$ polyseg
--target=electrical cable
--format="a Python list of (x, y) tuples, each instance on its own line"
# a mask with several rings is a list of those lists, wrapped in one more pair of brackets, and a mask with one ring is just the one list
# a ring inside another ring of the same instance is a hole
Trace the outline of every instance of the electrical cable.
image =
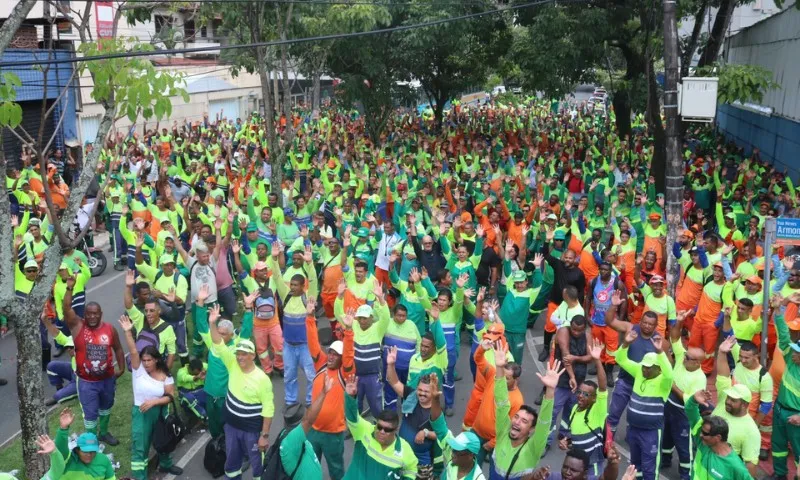
[(36, 65), (63, 64), (121, 58), (156, 56), (214, 51), (222, 51), (260, 47), (269, 47), (367, 36), (393, 32), (399, 32), (440, 25), (448, 23), (529, 8), (551, 3), (567, 4), (572, 3), (583, 3), (589, 0), (539, 0), (532, 2), (464, 15), (425, 22), (363, 32), (344, 33), (265, 42), (220, 46), (197, 47), (193, 48), (129, 52), (83, 57), (76, 57), (61, 59), (52, 59), (0, 62), (0, 68), (18, 67)]

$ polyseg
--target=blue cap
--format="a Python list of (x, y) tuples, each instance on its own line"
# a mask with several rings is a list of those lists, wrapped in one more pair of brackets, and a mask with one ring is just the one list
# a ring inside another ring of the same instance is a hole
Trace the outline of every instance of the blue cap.
[(77, 445), (79, 449), (83, 452), (99, 452), (99, 443), (96, 435), (92, 433), (87, 432), (80, 435), (77, 440)]

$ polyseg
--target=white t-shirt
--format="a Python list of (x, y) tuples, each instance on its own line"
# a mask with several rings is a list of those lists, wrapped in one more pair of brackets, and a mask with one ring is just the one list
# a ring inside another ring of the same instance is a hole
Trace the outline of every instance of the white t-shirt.
[(191, 300), (194, 302), (202, 285), (208, 285), (208, 294), (207, 303), (211, 303), (217, 301), (217, 291), (216, 270), (217, 260), (211, 255), (208, 265), (202, 265), (198, 263), (196, 257), (191, 256), (187, 265), (191, 272), (190, 279)]
[(174, 384), (173, 377), (169, 376), (163, 381), (153, 379), (146, 371), (142, 363), (138, 368), (132, 371), (132, 378), (134, 401), (134, 406), (141, 406), (145, 401), (159, 398), (165, 396), (165, 386)]

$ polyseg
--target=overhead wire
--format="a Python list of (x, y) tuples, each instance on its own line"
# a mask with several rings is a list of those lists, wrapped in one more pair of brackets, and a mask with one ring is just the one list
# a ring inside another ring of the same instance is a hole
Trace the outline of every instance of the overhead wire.
[[(343, 33), (264, 42), (257, 42), (245, 44), (227, 45), (146, 51), (137, 51), (80, 57), (67, 58), (0, 62), (0, 68), (18, 67), (36, 65), (46, 65), (76, 63), (122, 58), (157, 56), (214, 51), (222, 51), (261, 47), (270, 47), (341, 39), (375, 35), (384, 33), (399, 32), (441, 25), (449, 23), (519, 10), (556, 2), (557, 0), (537, 0), (525, 4), (505, 6), (501, 8), (430, 21), (362, 32)], [(589, 0), (558, 0), (559, 4), (574, 3), (583, 3)]]

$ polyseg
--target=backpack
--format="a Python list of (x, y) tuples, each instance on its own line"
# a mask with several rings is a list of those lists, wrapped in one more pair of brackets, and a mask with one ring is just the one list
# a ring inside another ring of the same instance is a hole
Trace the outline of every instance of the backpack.
[[(607, 459), (608, 452), (611, 445), (613, 445), (613, 440), (609, 443), (610, 435), (609, 436), (610, 427), (607, 421), (603, 427), (592, 430), (588, 423), (588, 415), (591, 409), (591, 407), (584, 412), (584, 422), (589, 429), (600, 442), (602, 446), (603, 457)], [(573, 418), (577, 412), (577, 408), (575, 408), (570, 415), (568, 423), (571, 426)]]
[(160, 454), (167, 454), (173, 452), (183, 437), (186, 433), (186, 428), (182, 420), (178, 414), (178, 410), (174, 397), (170, 396), (171, 400), (172, 410), (169, 409), (170, 405), (163, 407), (153, 430), (152, 443), (155, 450)]
[(283, 429), (274, 443), (269, 448), (266, 454), (261, 480), (292, 480), (298, 470), (304, 456), (307, 443), (304, 440), (300, 454), (297, 460), (297, 464), (292, 467), (291, 473), (287, 473), (282, 462), (280, 452), (282, 442), (289, 433), (286, 429)]
[[(176, 270), (173, 275), (173, 282), (175, 287), (177, 288), (179, 281), (180, 273)], [(153, 285), (154, 285), (163, 277), (164, 273), (163, 271), (159, 270), (154, 279)]]
[(277, 308), (274, 292), (267, 286), (259, 286), (259, 292), (260, 294), (256, 299), (254, 303), (254, 311), (255, 309), (254, 317), (259, 320), (270, 320), (274, 318), (276, 314)]
[(205, 447), (203, 462), (205, 468), (213, 478), (221, 477), (224, 473), (224, 466), (227, 457), (226, 452), (225, 437), (224, 434), (216, 438), (212, 438)]
[[(153, 346), (158, 350), (160, 346), (159, 334), (163, 332), (169, 325), (168, 323), (164, 322), (153, 330), (148, 329), (144, 329), (135, 336), (136, 340), (135, 343), (136, 348), (139, 353), (147, 346)], [(126, 354), (126, 361), (129, 371), (131, 370), (130, 353)]]

